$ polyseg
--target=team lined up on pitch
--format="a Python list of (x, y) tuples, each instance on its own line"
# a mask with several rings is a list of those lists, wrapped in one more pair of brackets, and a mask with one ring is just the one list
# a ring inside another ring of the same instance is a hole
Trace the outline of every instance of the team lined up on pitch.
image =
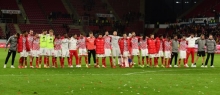
[[(82, 34), (78, 37), (77, 35), (68, 36), (68, 34), (54, 36), (52, 28), (47, 34), (47, 30), (42, 30), (42, 34), (33, 33), (33, 30), (30, 30), (29, 35), (27, 31), (23, 31), (22, 34), (17, 33), (9, 38), (6, 44), (6, 50), (9, 44), (10, 44), (7, 57), (6, 58), (4, 68), (6, 68), (6, 65), (12, 53), (12, 63), (11, 68), (15, 68), (14, 63), (16, 52), (20, 53), (19, 65), (18, 68), (27, 68), (27, 58), (30, 58), (30, 68), (34, 68), (33, 63), (35, 58), (36, 68), (41, 68), (42, 60), (44, 64), (44, 68), (48, 68), (50, 67), (57, 68), (59, 62), (62, 69), (65, 65), (64, 59), (66, 58), (68, 63), (68, 67), (73, 68), (73, 57), (75, 57), (75, 61), (76, 67), (81, 67), (82, 62), (81, 61), (84, 56), (86, 67), (90, 68), (90, 62), (91, 56), (93, 56), (94, 66), (99, 69), (99, 59), (102, 59), (101, 67), (106, 68), (106, 58), (109, 57), (110, 61), (111, 68), (116, 68), (117, 63), (121, 68), (128, 67), (134, 67), (134, 62), (133, 60), (134, 56), (138, 56), (138, 65), (141, 67), (148, 66), (152, 66), (152, 62), (154, 59), (154, 67), (159, 67), (158, 62), (159, 58), (161, 58), (161, 67), (172, 67), (172, 61), (174, 57), (175, 59), (174, 63), (175, 63), (174, 67), (180, 67), (181, 60), (183, 60), (184, 67), (188, 67), (188, 59), (191, 53), (192, 56), (191, 67), (196, 67), (196, 62), (200, 56), (203, 58), (202, 65), (201, 67), (207, 67), (208, 62), (211, 55), (211, 67), (214, 67), (213, 63), (214, 61), (214, 54), (216, 50), (216, 44), (211, 34), (206, 40), (203, 34), (201, 37), (195, 37), (192, 33), (189, 38), (183, 35), (179, 40), (176, 34), (172, 37), (164, 37), (161, 35), (155, 38), (153, 34), (149, 36), (136, 36), (135, 32), (133, 32), (128, 37), (125, 32), (122, 37), (117, 36), (117, 31), (113, 31), (113, 35), (109, 35), (107, 30), (104, 35), (102, 34), (98, 34), (98, 37), (94, 37), (92, 32), (89, 33), (89, 37), (87, 37)], [(197, 58), (194, 62), (195, 45), (198, 44)], [(207, 51), (207, 57), (205, 62), (205, 51)], [(179, 55), (178, 65), (177, 63), (178, 53)], [(50, 64), (50, 59), (51, 57), (52, 64)], [(119, 60), (116, 62), (116, 58)]]

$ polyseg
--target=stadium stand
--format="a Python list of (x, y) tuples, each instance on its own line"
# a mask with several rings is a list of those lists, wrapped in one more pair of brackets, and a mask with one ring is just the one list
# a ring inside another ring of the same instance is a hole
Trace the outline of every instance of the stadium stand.
[(7, 25), (8, 29), (9, 27), (10, 35), (16, 34), (14, 33), (18, 33), (16, 31), (13, 23), (8, 23)]
[(19, 10), (16, 0), (0, 0), (0, 9), (14, 10)]
[(219, 4), (220, 1), (218, 0), (210, 0), (213, 2), (211, 2), (208, 0), (203, 0), (201, 4), (200, 4), (194, 9), (189, 13), (186, 15), (186, 18), (199, 17), (204, 17), (202, 16), (209, 17), (214, 17), (215, 15), (216, 14), (212, 11), (215, 9), (219, 10), (218, 9), (220, 8), (216, 5)]
[(42, 11), (40, 6), (39, 5), (38, 1), (36, 0), (32, 0), (30, 3), (30, 0), (22, 0), (22, 4), (24, 8), (29, 20), (30, 20), (31, 23), (47, 23), (46, 17)]

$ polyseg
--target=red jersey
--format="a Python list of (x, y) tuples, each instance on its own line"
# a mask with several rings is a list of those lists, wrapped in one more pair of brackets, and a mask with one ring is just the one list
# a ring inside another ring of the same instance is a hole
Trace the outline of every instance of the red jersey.
[(105, 42), (104, 38), (96, 38), (95, 42), (96, 44), (96, 54), (104, 54), (105, 52), (105, 47), (104, 49)]
[(61, 50), (62, 39), (55, 39), (54, 42), (54, 50)]
[(164, 51), (171, 51), (171, 41), (165, 40), (164, 43)]
[(160, 46), (159, 51), (163, 51), (164, 47), (163, 49), (163, 45), (165, 40), (163, 39), (161, 40), (160, 41)]
[(124, 51), (129, 51), (128, 47), (128, 43), (127, 40), (124, 39), (123, 42), (124, 40)]
[(95, 42), (96, 38), (94, 37), (88, 37), (86, 40), (86, 45), (88, 50), (92, 50), (96, 49), (95, 44)]
[(149, 54), (154, 54), (158, 53), (157, 49), (156, 48), (156, 42), (155, 44), (156, 41), (154, 39), (150, 38), (148, 39), (147, 40), (148, 48)]
[(80, 38), (79, 36), (78, 42), (78, 46), (76, 46), (80, 49), (86, 49), (86, 37)]
[(32, 46), (32, 50), (40, 50), (40, 39), (39, 38), (35, 38), (34, 40), (33, 38)]
[(129, 39), (125, 38), (121, 38), (119, 41), (119, 44), (121, 53), (122, 55), (124, 51), (129, 51), (130, 54), (131, 50), (130, 43)]
[(138, 45), (139, 46), (138, 44), (138, 39), (139, 41), (138, 37), (132, 37), (130, 38), (131, 44), (131, 48), (134, 49), (139, 49)]
[(111, 37), (110, 36), (107, 36), (103, 37), (105, 41), (104, 48), (107, 49), (111, 49)]
[[(23, 43), (22, 41), (23, 49), (24, 50), (26, 50), (26, 44), (27, 40), (26, 37), (23, 37), (22, 39)], [(28, 45), (30, 45), (29, 42)]]
[(187, 42), (186, 40), (181, 40), (180, 43), (179, 50), (184, 51), (188, 50), (187, 49), (187, 45), (188, 47)]
[(32, 36), (29, 34), (27, 38), (29, 47), (32, 47), (33, 44), (32, 43), (34, 39), (34, 36)]
[(139, 43), (140, 49), (147, 49), (147, 40), (140, 40), (140, 45)]

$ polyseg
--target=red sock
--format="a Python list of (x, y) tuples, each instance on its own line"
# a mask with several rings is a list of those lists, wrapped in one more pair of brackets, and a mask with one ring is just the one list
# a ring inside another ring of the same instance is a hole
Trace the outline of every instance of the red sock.
[(106, 62), (105, 64), (106, 61), (106, 58), (104, 56), (102, 59), (102, 65), (106, 66)]
[(100, 58), (97, 58), (96, 61), (96, 65), (99, 65), (99, 60), (98, 59)]
[(55, 56), (54, 61), (54, 63), (55, 67), (59, 67), (57, 65), (57, 58)]
[(45, 66), (47, 62), (47, 58), (45, 57), (44, 57), (44, 64)]
[(179, 66), (181, 63), (181, 59), (179, 59)]
[[(77, 65), (79, 65), (79, 59), (78, 55), (75, 55), (76, 66)], [(72, 60), (74, 59), (70, 59)], [(71, 62), (72, 62), (73, 61), (71, 61)]]
[(157, 58), (155, 56), (154, 61), (154, 66), (158, 65), (157, 64)]
[(167, 58), (165, 58), (165, 66), (167, 66)]
[(32, 66), (33, 61), (33, 57), (31, 57), (30, 60), (30, 66)]
[(69, 58), (67, 58), (69, 66), (72, 66), (72, 63), (71, 58), (67, 57)]
[(42, 57), (40, 57), (39, 61), (40, 65), (42, 61)]
[(159, 56), (158, 58), (157, 56), (156, 61), (156, 65), (158, 65)]
[(52, 57), (52, 66), (55, 66), (55, 57)]
[(150, 58), (149, 62), (150, 60), (150, 66), (152, 66), (152, 58)]
[(88, 60), (87, 56), (85, 56), (85, 60), (86, 64), (88, 64)]
[(146, 62), (148, 66), (149, 60), (149, 59), (150, 58), (146, 57)]
[(49, 57), (47, 57), (47, 61), (45, 62), (47, 62), (47, 66), (50, 66), (49, 61)]
[(110, 59), (110, 63), (112, 67), (113, 66), (113, 62), (112, 57), (108, 58)]
[(168, 61), (168, 65), (170, 65), (170, 63), (171, 59), (169, 57)]
[(161, 57), (161, 63), (164, 64), (164, 57)]
[(64, 67), (64, 58), (61, 58), (61, 67)]
[(79, 60), (79, 64), (81, 64), (81, 59), (82, 57), (80, 55)]
[(27, 66), (27, 58), (25, 56), (24, 61), (25, 59), (25, 66)]
[(19, 66), (23, 66), (23, 64), (24, 58), (22, 57), (20, 57), (19, 62)]
[[(138, 55), (138, 64), (140, 65), (141, 64), (140, 61), (140, 57)], [(132, 58), (132, 60), (133, 60), (133, 59)]]
[(123, 65), (125, 68), (125, 62), (126, 58), (123, 58)]
[(62, 58), (60, 56), (60, 65), (62, 68)]
[(142, 57), (142, 65), (144, 65), (144, 57)]
[(40, 58), (36, 57), (36, 65), (38, 68), (39, 64), (39, 59)]
[(186, 63), (186, 59), (183, 59), (184, 66)]

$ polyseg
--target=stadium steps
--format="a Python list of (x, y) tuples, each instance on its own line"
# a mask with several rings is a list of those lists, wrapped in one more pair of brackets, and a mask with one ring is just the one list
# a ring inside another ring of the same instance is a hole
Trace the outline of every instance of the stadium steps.
[(65, 8), (69, 14), (72, 14), (72, 12), (69, 6), (68, 5), (67, 1), (65, 0), (61, 0), (61, 1), (63, 4)]
[[(29, 25), (30, 22), (28, 18), (27, 17), (26, 13), (22, 4), (23, 3), (19, 3), (17, 2), (18, 7), (21, 12), (23, 18), (23, 22), (24, 21), (26, 17), (26, 23), (28, 23)], [(16, 1), (17, 1), (18, 0), (16, 0)]]
[[(68, 6), (74, 15), (74, 19), (79, 19), (80, 17), (78, 13), (77, 12), (76, 7), (75, 9), (71, 2), (71, 0), (63, 0), (67, 3), (66, 4), (68, 4)], [(63, 5), (66, 6), (65, 4)]]
[(83, 26), (71, 25), (69, 25), (69, 28), (72, 29), (79, 29), (80, 33), (86, 34), (85, 33), (84, 29), (83, 31)]
[(6, 24), (5, 23), (1, 23), (0, 26), (0, 27), (2, 31), (2, 34), (4, 35), (0, 35), (1, 36), (5, 36), (6, 34), (5, 35), (5, 30)]
[(19, 24), (14, 24), (14, 27), (17, 33), (21, 33), (21, 31), (18, 25)]
[(178, 17), (180, 19), (187, 15), (188, 14), (193, 10), (205, 0), (198, 0), (197, 3), (198, 4), (196, 4), (191, 8), (182, 14)]
[(107, 10), (112, 11), (112, 12), (116, 18), (118, 20), (122, 20), (120, 18), (114, 9), (108, 1), (109, 0), (103, 0), (101, 1), (107, 4)]
[(141, 14), (145, 14), (145, 2), (148, 2), (144, 0), (140, 0), (140, 10)]
[(159, 30), (159, 28), (155, 28), (157, 29), (154, 29), (153, 34), (157, 34), (157, 33)]

